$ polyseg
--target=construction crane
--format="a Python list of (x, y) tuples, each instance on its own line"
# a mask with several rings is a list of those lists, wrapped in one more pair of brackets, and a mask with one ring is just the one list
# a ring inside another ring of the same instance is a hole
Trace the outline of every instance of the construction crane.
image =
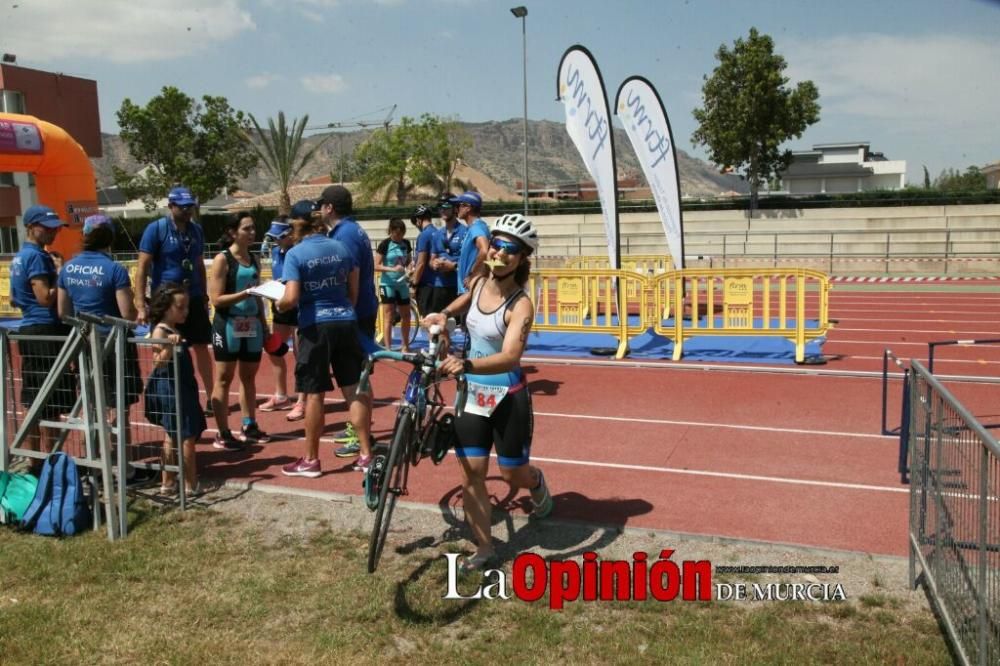
[[(325, 130), (366, 129), (380, 125), (388, 131), (398, 104), (394, 104), (389, 107), (382, 107), (371, 112), (344, 121), (332, 122), (323, 125), (309, 126), (305, 130)], [(338, 132), (338, 153), (339, 175), (340, 184), (344, 183), (343, 133)], [(360, 120), (370, 116), (388, 109), (385, 117), (378, 121)]]

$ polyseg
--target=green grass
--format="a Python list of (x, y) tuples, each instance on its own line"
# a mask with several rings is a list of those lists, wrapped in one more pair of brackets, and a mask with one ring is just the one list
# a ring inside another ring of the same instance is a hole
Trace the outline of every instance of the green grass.
[[(880, 596), (843, 603), (723, 603), (645, 602), (569, 603), (563, 612), (551, 612), (544, 603), (442, 600), (446, 584), (445, 547), (425, 547), (405, 555), (392, 552), (391, 541), (377, 575), (366, 575), (367, 534), (337, 534), (317, 525), (306, 537), (267, 536), (255, 525), (202, 508), (181, 513), (142, 506), (130, 538), (111, 545), (95, 532), (63, 541), (0, 530), (0, 663), (177, 663), (247, 664), (252, 663), (484, 663), (859, 664), (863, 663), (950, 664), (946, 646), (929, 611), (904, 612)], [(476, 581), (463, 580), (463, 591)]]

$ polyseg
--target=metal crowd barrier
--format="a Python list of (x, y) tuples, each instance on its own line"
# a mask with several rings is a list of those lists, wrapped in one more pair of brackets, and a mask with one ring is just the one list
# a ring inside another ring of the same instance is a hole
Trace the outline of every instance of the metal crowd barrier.
[(909, 520), (909, 570), (911, 587), (922, 582), (945, 627), (959, 660), (963, 663), (984, 665), (1000, 663), (1000, 444), (918, 360), (911, 363), (909, 448), (911, 484)]
[[(104, 511), (94, 510), (96, 530), (105, 516), (110, 540), (128, 535), (126, 496), (142, 492), (143, 485), (131, 483), (138, 469), (178, 474), (180, 507), (186, 508), (183, 450), (176, 442), (166, 447), (165, 424), (180, 433), (180, 413), (179, 348), (168, 341), (131, 337), (135, 324), (110, 317), (99, 319), (81, 313), (75, 318), (66, 318), (73, 325), (67, 337), (23, 335), (0, 327), (0, 402), (5, 412), (0, 424), (0, 471), (46, 458), (49, 452), (62, 451), (72, 456), (85, 475), (100, 476), (100, 496)], [(168, 363), (173, 367), (167, 396), (145, 396), (145, 381), (153, 369), (152, 350), (155, 345), (172, 349)], [(174, 404), (172, 414), (146, 408), (151, 397), (169, 398), (152, 404)], [(46, 434), (47, 450), (41, 451), (35, 432)], [(145, 482), (159, 488), (160, 479), (151, 477)]]

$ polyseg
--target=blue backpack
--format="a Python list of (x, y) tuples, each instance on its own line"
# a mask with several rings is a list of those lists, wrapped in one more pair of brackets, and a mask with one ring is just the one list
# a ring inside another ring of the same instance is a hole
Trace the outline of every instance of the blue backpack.
[(71, 457), (60, 451), (49, 455), (44, 464), (33, 500), (24, 513), (22, 520), (22, 528), (31, 529), (37, 534), (55, 536), (72, 536), (85, 530), (91, 525), (91, 513), (83, 491), (83, 485), (75, 463)]

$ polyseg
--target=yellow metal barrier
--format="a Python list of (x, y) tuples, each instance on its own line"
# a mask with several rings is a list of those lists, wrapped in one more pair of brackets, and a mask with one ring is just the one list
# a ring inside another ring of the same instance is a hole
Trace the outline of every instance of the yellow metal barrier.
[[(653, 309), (658, 312), (672, 311), (675, 315), (669, 324), (666, 316), (655, 321), (653, 328), (656, 333), (672, 339), (674, 343), (673, 360), (682, 359), (684, 339), (708, 335), (733, 336), (770, 336), (788, 338), (795, 346), (795, 361), (804, 362), (806, 342), (824, 336), (831, 327), (828, 309), (830, 284), (826, 274), (806, 269), (777, 269), (690, 269), (672, 272), (653, 278), (652, 292), (656, 300)], [(685, 293), (691, 315), (689, 326), (683, 318)], [(663, 289), (658, 284), (667, 282), (673, 283), (672, 289)], [(817, 320), (817, 327), (807, 327), (806, 322), (811, 319)]]
[[(621, 269), (630, 270), (646, 275), (660, 274), (670, 270), (673, 264), (670, 255), (630, 255), (622, 258)], [(565, 263), (565, 267), (571, 269), (598, 269), (603, 270), (611, 267), (607, 256), (590, 255), (568, 258)]]
[[(605, 268), (540, 269), (530, 275), (528, 289), (536, 308), (534, 330), (612, 334), (618, 341), (617, 358), (624, 357), (629, 339), (652, 327), (655, 333), (674, 340), (674, 360), (682, 359), (685, 339), (704, 335), (784, 337), (795, 344), (795, 361), (804, 362), (806, 343), (827, 334), (832, 325), (829, 321), (829, 278), (821, 272), (805, 269), (690, 269), (657, 273), (670, 257), (630, 257), (627, 266), (617, 272), (606, 268), (608, 259), (599, 257), (579, 257), (567, 263), (604, 263)], [(0, 317), (19, 317), (21, 312), (10, 303), (9, 262), (0, 263)], [(123, 262), (134, 281), (136, 261)], [(270, 265), (262, 266), (262, 279), (270, 279)], [(688, 322), (684, 318), (684, 312), (697, 313)], [(808, 320), (819, 322), (812, 328), (805, 327)], [(626, 316), (618, 317), (620, 309)]]
[[(533, 331), (562, 331), (611, 334), (619, 340), (615, 358), (624, 358), (629, 337), (643, 333), (648, 326), (645, 322), (648, 309), (647, 298), (650, 293), (645, 287), (646, 279), (634, 272), (590, 269), (552, 269), (533, 272), (529, 278), (528, 291), (534, 302), (536, 311)], [(618, 316), (620, 308), (616, 282), (624, 294), (634, 294), (632, 298), (623, 298), (625, 316)], [(628, 321), (631, 313), (635, 318), (633, 322)]]

